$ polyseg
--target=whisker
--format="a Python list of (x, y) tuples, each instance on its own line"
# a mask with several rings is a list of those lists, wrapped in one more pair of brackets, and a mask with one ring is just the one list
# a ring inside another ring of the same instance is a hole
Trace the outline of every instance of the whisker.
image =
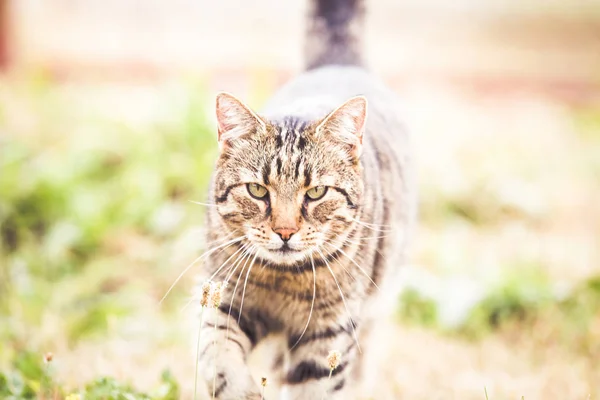
[(165, 294), (158, 303), (162, 305), (162, 303), (182, 277), (187, 273), (189, 269), (193, 267), (196, 263), (214, 252), (220, 248), (232, 245), (232, 244), (242, 240), (247, 236), (243, 235), (238, 237), (207, 251), (197, 258), (184, 269), (169, 288)]
[(365, 225), (377, 227), (384, 227), (391, 228), (392, 226), (388, 224), (376, 224), (363, 221), (357, 218), (349, 217), (348, 218), (350, 219)]
[(347, 305), (344, 294), (334, 273), (326, 258), (323, 254), (319, 248), (317, 250), (325, 262), (325, 263), (335, 282), (340, 294), (342, 301), (347, 312), (349, 316), (351, 325), (352, 326), (354, 338), (356, 342), (357, 346), (359, 352), (362, 353), (356, 332), (356, 325)]
[[(192, 302), (198, 298), (196, 295), (192, 295), (188, 301), (184, 306), (180, 308), (179, 312), (182, 313), (187, 309)], [(228, 233), (225, 238), (218, 239), (211, 242), (212, 243), (219, 242), (224, 240), (232, 235), (232, 232)], [(227, 248), (227, 246), (225, 247), (220, 249), (219, 253), (223, 251)]]
[(213, 274), (212, 274), (208, 280), (211, 281), (216, 277), (219, 273), (227, 264), (230, 260), (240, 252), (244, 250), (244, 246), (242, 246), (239, 248), (224, 261)]
[(352, 239), (348, 238), (344, 239), (346, 241), (350, 243), (359, 244), (363, 244), (359, 242), (363, 240), (374, 240), (386, 238), (390, 237), (390, 235), (384, 235), (380, 236), (372, 236), (353, 238)]
[(311, 303), (311, 306), (307, 322), (300, 336), (296, 342), (291, 348), (290, 350), (292, 350), (299, 344), (309, 325), (312, 315), (313, 312), (316, 295), (316, 270), (314, 264), (314, 260), (312, 256), (312, 254), (309, 254), (310, 257), (313, 274), (313, 295)]
[(178, 311), (181, 313), (183, 313), (191, 303), (199, 297), (195, 296), (191, 296), (190, 300)]
[(334, 248), (334, 249), (338, 251), (349, 259), (354, 265), (358, 267), (360, 271), (364, 274), (377, 289), (380, 290), (378, 286), (373, 280), (359, 264), (351, 257), (344, 251), (342, 249), (340, 245), (340, 247), (336, 247), (333, 243), (326, 241), (323, 242), (330, 245)]
[[(344, 265), (344, 264), (341, 259), (341, 258), (334, 254), (333, 256), (335, 259), (344, 270), (348, 276), (352, 278), (355, 282), (357, 280), (355, 276), (352, 274), (350, 272)], [(332, 245), (331, 245), (332, 247), (334, 246)], [(330, 243), (325, 243), (328, 244)]]
[(216, 243), (225, 241), (233, 235), (236, 233), (233, 231), (231, 232), (230, 232), (226, 235), (224, 237), (212, 240), (209, 242), (205, 244), (207, 245), (211, 245)]
[[(349, 243), (359, 245), (363, 245), (364, 243), (355, 242), (352, 240), (348, 238), (344, 238), (346, 239), (342, 239), (341, 244)], [(377, 239), (390, 237), (390, 235), (386, 235), (384, 236), (379, 236), (362, 238), (358, 238), (359, 240), (364, 239)], [(377, 249), (375, 251), (384, 259), (386, 258), (382, 252)]]
[(205, 203), (192, 200), (187, 200), (190, 202), (199, 205), (211, 207), (215, 207), (219, 206), (217, 204)]
[[(328, 250), (325, 252), (326, 249), (323, 246), (322, 251), (322, 256), (327, 256), (334, 257), (334, 258), (344, 270), (349, 277), (356, 281), (356, 279), (348, 270), (345, 266), (344, 264), (339, 257), (335, 254), (337, 249), (333, 244), (327, 242), (327, 240), (323, 239), (323, 244), (331, 245), (332, 249), (331, 251)], [(319, 247), (316, 245), (314, 245), (310, 248), (318, 252)]]
[[(240, 280), (241, 277), (246, 267), (247, 266), (253, 251), (256, 249), (256, 246), (252, 246), (248, 252), (245, 254), (248, 256), (240, 272), (236, 281), (236, 284), (233, 291), (228, 312), (227, 325), (227, 330), (226, 335), (228, 339), (229, 336), (229, 327), (232, 308), (235, 297)], [(240, 313), (241, 315), (241, 311), (240, 309)]]
[(248, 252), (248, 249), (253, 246), (249, 244), (244, 244), (244, 249), (241, 255), (241, 259), (239, 256), (229, 269), (225, 277), (224, 282), (228, 283), (232, 276), (235, 272), (241, 263), (242, 263)]
[(227, 271), (225, 273), (225, 277), (223, 280), (224, 283), (227, 284), (232, 273), (243, 261), (245, 257), (247, 250), (251, 245), (249, 244), (245, 244), (240, 248), (242, 249), (241, 254), (238, 254), (236, 258), (233, 262), (229, 263), (230, 265), (226, 267)]
[(240, 324), (243, 307), (245, 295), (247, 284), (248, 278), (255, 261), (258, 255), (258, 251), (254, 257), (249, 267), (245, 278), (242, 296), (240, 307), (240, 312), (238, 318), (238, 324)]
[(349, 219), (362, 226), (368, 229), (370, 229), (377, 232), (393, 232), (393, 229), (379, 229), (378, 225), (366, 223), (357, 219), (351, 218), (349, 218)]

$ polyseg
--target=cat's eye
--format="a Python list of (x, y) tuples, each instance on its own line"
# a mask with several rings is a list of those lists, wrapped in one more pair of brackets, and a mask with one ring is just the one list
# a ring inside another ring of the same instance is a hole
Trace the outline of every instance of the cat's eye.
[(268, 191), (264, 186), (254, 183), (250, 183), (248, 184), (247, 185), (247, 189), (251, 196), (257, 199), (263, 199), (267, 196), (268, 192)]
[(325, 186), (317, 186), (310, 189), (306, 192), (306, 196), (311, 200), (318, 200), (322, 198), (326, 193), (327, 191), (327, 187)]

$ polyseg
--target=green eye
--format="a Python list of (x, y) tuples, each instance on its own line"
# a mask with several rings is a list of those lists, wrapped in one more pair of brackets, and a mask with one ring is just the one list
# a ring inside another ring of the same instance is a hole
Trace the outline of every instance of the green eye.
[(264, 186), (254, 183), (250, 183), (248, 184), (247, 185), (247, 189), (251, 196), (258, 199), (262, 199), (266, 197), (268, 193), (268, 191)]
[(327, 191), (327, 187), (325, 186), (319, 186), (309, 189), (306, 193), (307, 197), (311, 200), (316, 200), (320, 199), (325, 195)]

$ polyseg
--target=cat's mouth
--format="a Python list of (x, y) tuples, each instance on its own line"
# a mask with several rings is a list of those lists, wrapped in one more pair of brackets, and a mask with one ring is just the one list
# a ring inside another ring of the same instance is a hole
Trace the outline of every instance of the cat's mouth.
[(298, 251), (296, 250), (291, 248), (288, 244), (289, 243), (285, 243), (276, 251), (283, 253), (292, 253)]
[(298, 249), (293, 247), (286, 243), (276, 248), (264, 249), (263, 257), (268, 259), (277, 264), (284, 265), (293, 265), (301, 261), (306, 257), (304, 249)]

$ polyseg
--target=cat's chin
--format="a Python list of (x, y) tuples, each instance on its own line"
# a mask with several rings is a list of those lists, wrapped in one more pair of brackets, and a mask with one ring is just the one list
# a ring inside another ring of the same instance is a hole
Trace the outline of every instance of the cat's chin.
[(306, 251), (297, 250), (286, 247), (287, 248), (273, 249), (262, 249), (258, 250), (258, 254), (261, 258), (270, 262), (271, 263), (282, 266), (287, 266), (292, 267), (301, 263), (305, 263), (308, 258)]

